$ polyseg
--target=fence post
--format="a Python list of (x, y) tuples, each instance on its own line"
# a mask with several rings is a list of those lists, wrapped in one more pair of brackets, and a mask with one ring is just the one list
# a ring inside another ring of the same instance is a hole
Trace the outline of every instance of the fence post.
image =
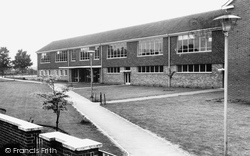
[(100, 91), (100, 105), (102, 105), (102, 93)]
[(94, 102), (96, 102), (96, 93), (94, 93)]
[(106, 105), (106, 97), (104, 93), (104, 105)]

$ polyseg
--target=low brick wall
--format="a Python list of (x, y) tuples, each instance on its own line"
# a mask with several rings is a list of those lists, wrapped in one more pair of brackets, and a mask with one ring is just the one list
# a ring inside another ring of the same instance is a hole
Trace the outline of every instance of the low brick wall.
[[(19, 119), (2, 114), (0, 114), (0, 145), (1, 151), (0, 151), (3, 155), (5, 153), (16, 154), (20, 153), (25, 156), (32, 156), (36, 155), (34, 151), (30, 150), (31, 149), (35, 149), (36, 147), (36, 143), (38, 134), (42, 132), (41, 131), (42, 127)], [(15, 144), (16, 146), (14, 147), (10, 147), (6, 146), (6, 144), (10, 146), (10, 144)], [(31, 151), (24, 151), (25, 148)], [(17, 147), (18, 144), (19, 147)]]
[(78, 138), (59, 132), (52, 132), (40, 134), (43, 127), (29, 122), (12, 117), (4, 114), (0, 114), (0, 155), (14, 155), (19, 156), (17, 155), (26, 156), (116, 156), (114, 155), (98, 149), (102, 147), (102, 143), (97, 142), (89, 139), (82, 139)]
[(43, 156), (88, 156), (86, 155), (93, 156), (99, 156), (99, 148), (102, 147), (102, 144), (98, 142), (88, 139), (81, 139), (59, 132), (51, 132), (49, 133), (39, 134), (40, 140), (40, 145), (41, 143), (40, 149), (50, 149), (47, 152), (44, 150)]

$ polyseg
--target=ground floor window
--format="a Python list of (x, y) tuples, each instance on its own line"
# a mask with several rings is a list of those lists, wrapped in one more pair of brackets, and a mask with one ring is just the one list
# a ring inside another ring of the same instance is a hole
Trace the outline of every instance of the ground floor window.
[(177, 65), (177, 72), (186, 73), (195, 73), (193, 72), (197, 73), (195, 72), (199, 73), (208, 72), (212, 72), (212, 64), (193, 64), (189, 65)]
[(163, 71), (163, 66), (139, 66), (138, 68), (138, 72), (141, 73), (162, 73)]
[(120, 67), (108, 67), (108, 73), (120, 73)]

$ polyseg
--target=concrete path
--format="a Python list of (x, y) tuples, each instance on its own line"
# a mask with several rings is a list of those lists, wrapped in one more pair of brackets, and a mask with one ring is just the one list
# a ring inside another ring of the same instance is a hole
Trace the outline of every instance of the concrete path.
[(211, 89), (203, 90), (195, 91), (185, 92), (177, 93), (162, 95), (151, 96), (145, 97), (134, 98), (128, 99), (117, 100), (107, 101), (107, 103), (121, 103), (125, 102), (138, 101), (145, 100), (154, 99), (161, 98), (174, 97), (179, 96), (192, 95), (206, 93), (214, 92), (218, 92), (223, 91), (223, 88), (218, 88), (220, 89)]
[(132, 156), (149, 156), (153, 155), (158, 156), (192, 156), (181, 149), (176, 145), (174, 145), (167, 141), (146, 130), (145, 130), (110, 111), (102, 107), (97, 104), (92, 102), (77, 94), (72, 91), (69, 91), (68, 94), (73, 102), (73, 106), (82, 114), (87, 118), (95, 125), (105, 134), (109, 137), (129, 155)]

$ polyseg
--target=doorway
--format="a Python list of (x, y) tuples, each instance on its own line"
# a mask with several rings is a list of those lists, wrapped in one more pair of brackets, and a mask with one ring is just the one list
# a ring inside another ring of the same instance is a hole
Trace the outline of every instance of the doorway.
[(125, 72), (124, 75), (125, 84), (128, 85), (130, 85), (131, 80), (131, 76), (130, 72)]
[(126, 85), (130, 85), (131, 81), (131, 72), (130, 67), (125, 67), (124, 74), (124, 82)]

